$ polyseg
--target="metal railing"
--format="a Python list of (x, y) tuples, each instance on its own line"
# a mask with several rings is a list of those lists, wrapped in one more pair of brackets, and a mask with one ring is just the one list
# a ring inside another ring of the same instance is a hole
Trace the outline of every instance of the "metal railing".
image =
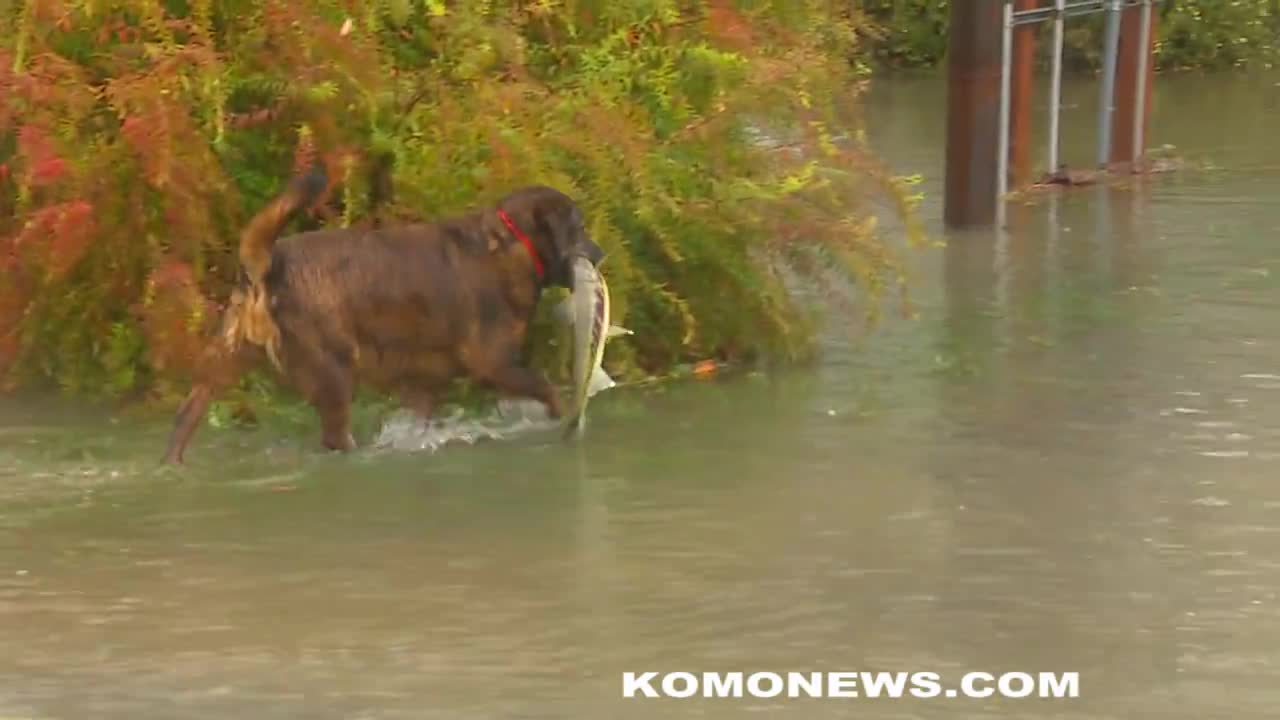
[[(1019, 26), (1053, 21), (1054, 34), (1051, 81), (1049, 146), (1048, 150), (1049, 172), (1055, 172), (1059, 166), (1061, 124), (1060, 120), (1063, 62), (1064, 27), (1066, 18), (1105, 12), (1107, 16), (1098, 124), (1098, 163), (1101, 167), (1107, 163), (1111, 150), (1112, 119), (1115, 108), (1114, 94), (1119, 46), (1121, 12), (1130, 7), (1142, 7), (1141, 36), (1137, 73), (1137, 97), (1141, 103), (1146, 94), (1150, 39), (1149, 33), (1153, 0), (1053, 0), (1052, 5), (1020, 11), (1014, 9), (1014, 0), (1003, 0), (1003, 17), (997, 194), (1001, 199), (1008, 191), (1008, 175), (1010, 135), (1012, 47), (1014, 29)], [(1143, 145), (1144, 113), (1136, 112), (1132, 130), (1134, 161), (1140, 155)], [(1003, 199), (999, 203), (1003, 215)]]

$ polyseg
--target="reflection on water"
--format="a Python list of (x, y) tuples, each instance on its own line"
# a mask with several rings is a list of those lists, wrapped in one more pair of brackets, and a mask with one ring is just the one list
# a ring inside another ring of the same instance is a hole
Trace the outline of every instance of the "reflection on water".
[[(1273, 717), (1280, 695), (1274, 648), (1280, 645), (1280, 339), (1274, 329), (1279, 306), (1280, 144), (1260, 116), (1273, 98), (1257, 80), (1162, 79), (1155, 136), (1229, 169), (1157, 179), (1115, 191), (1093, 188), (1010, 208), (1008, 231), (960, 233), (922, 262), (921, 319), (892, 325), (858, 348), (834, 338), (819, 369), (604, 394), (592, 401), (592, 429), (582, 446), (563, 446), (553, 430), (417, 453), (370, 449), (342, 459), (315, 454), (311, 437), (210, 431), (198, 437), (187, 473), (154, 470), (164, 426), (12, 402), (0, 411), (0, 715), (48, 718), (458, 718), (737, 717), (751, 709), (791, 718), (1250, 718)], [(622, 671), (933, 670), (955, 681), (965, 670), (1080, 671), (1082, 697), (1075, 700), (621, 701)], [(942, 135), (935, 80), (900, 80), (881, 93), (876, 136), (899, 165), (924, 172), (937, 214)], [(1088, 157), (1087, 137), (1066, 151)]]

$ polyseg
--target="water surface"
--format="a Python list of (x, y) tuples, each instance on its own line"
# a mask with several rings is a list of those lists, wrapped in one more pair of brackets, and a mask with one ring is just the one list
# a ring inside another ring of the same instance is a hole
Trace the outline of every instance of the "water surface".
[[(166, 427), (48, 403), (8, 402), (0, 412), (0, 715), (45, 718), (731, 718), (755, 710), (786, 718), (1272, 718), (1280, 699), (1280, 331), (1280, 143), (1274, 131), (1280, 77), (1161, 77), (1152, 140), (1216, 165), (1115, 190), (1085, 189), (1012, 211), (1009, 232), (957, 233), (918, 266), (920, 318), (892, 323), (858, 344), (833, 335), (819, 368), (639, 390), (620, 389), (595, 398), (587, 443), (572, 450), (545, 431), (425, 453), (363, 451), (342, 459), (315, 453), (314, 438), (202, 429), (183, 472), (153, 472)], [(954, 681), (966, 670), (1078, 671), (1082, 696), (1074, 700), (812, 700), (622, 701), (620, 673), (649, 670), (932, 670)], [(940, 216), (944, 90), (935, 78), (886, 81), (874, 105), (875, 141), (901, 171), (924, 174), (929, 218)], [(1091, 156), (1093, 82), (1069, 85), (1065, 159), (1080, 166)]]

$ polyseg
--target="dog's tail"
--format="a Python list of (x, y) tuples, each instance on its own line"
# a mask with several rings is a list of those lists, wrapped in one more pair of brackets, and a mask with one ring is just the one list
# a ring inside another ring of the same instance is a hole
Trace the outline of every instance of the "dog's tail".
[(314, 202), (323, 192), (328, 183), (328, 178), (323, 164), (318, 160), (308, 172), (291, 180), (288, 187), (250, 220), (241, 233), (239, 251), (240, 262), (251, 284), (259, 283), (270, 265), (272, 248), (284, 227), (297, 211)]

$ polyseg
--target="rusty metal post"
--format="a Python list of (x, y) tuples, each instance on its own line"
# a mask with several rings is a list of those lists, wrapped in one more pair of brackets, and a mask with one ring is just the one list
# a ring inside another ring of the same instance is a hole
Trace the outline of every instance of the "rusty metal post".
[[(1114, 104), (1116, 109), (1112, 121), (1112, 135), (1114, 139), (1109, 159), (1110, 163), (1135, 164), (1142, 159), (1151, 103), (1151, 89), (1154, 77), (1154, 52), (1156, 35), (1154, 27), (1157, 15), (1148, 2), (1141, 5), (1128, 7), (1123, 14), (1120, 31), (1120, 41)], [(1147, 27), (1143, 28), (1144, 16), (1147, 20)]]
[(1006, 220), (1006, 205), (1004, 196), (1009, 190), (1009, 143), (1012, 67), (1012, 52), (1014, 21), (1012, 0), (1002, 0), (1001, 37), (1001, 76), (997, 165), (997, 194), (996, 225), (1003, 227)]
[(999, 137), (999, 113), (1001, 82), (1002, 14), (1004, 2), (951, 2), (950, 7), (948, 63), (947, 124), (944, 211), (944, 223), (953, 227), (989, 225), (994, 221), (997, 202), (997, 164)]
[[(1009, 182), (1013, 187), (1030, 181), (1032, 152), (1031, 141), (1032, 116), (1031, 112), (1034, 89), (1034, 65), (1037, 35), (1040, 25), (1025, 24), (1014, 30), (1012, 53), (1011, 105), (1010, 128)], [(1014, 11), (1032, 10), (1039, 7), (1039, 0), (1015, 0)]]

